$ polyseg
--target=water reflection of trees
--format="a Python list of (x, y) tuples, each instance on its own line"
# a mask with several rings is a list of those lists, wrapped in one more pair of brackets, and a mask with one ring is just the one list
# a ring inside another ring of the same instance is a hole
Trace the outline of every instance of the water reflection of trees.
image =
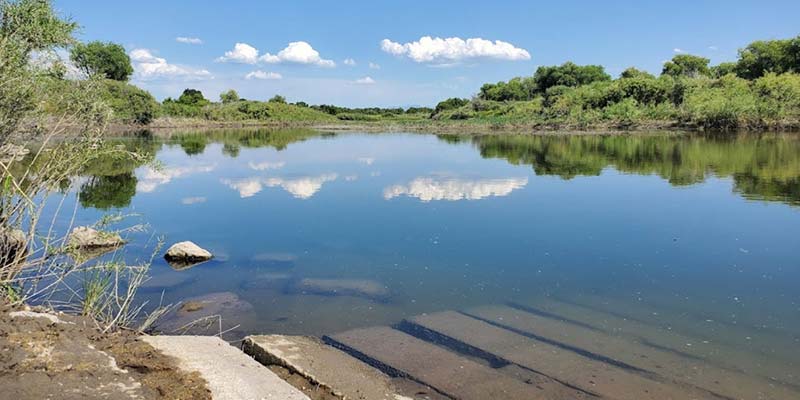
[(478, 136), (471, 139), (484, 158), (502, 158), (515, 165), (531, 165), (538, 175), (555, 175), (567, 179), (579, 176), (598, 176), (604, 168), (613, 167), (622, 172), (641, 174), (655, 174), (675, 185), (688, 185), (703, 182), (708, 175), (733, 178), (736, 191), (748, 198), (782, 201), (792, 204), (800, 204), (800, 137), (791, 135), (766, 134), (723, 137), (692, 135), (649, 135), (635, 136), (603, 135), (581, 136)]
[(187, 155), (194, 155), (201, 154), (209, 143), (221, 143), (223, 147), (222, 151), (224, 155), (234, 158), (238, 157), (241, 148), (255, 148), (272, 147), (279, 151), (283, 150), (293, 143), (304, 141), (310, 138), (321, 137), (329, 137), (333, 134), (326, 134), (310, 129), (287, 129), (277, 130), (255, 129), (253, 130), (216, 130), (204, 132), (178, 133), (173, 134), (164, 140), (167, 144), (178, 144)]

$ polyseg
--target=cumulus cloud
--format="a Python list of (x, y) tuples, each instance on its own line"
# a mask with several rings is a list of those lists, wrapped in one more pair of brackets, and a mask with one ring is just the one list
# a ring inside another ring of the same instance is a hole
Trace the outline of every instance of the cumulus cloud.
[(378, 64), (371, 62), (369, 63), (369, 67), (370, 69), (374, 69), (376, 70), (381, 69), (381, 66)]
[(302, 41), (290, 42), (287, 47), (274, 55), (267, 53), (258, 59), (264, 62), (272, 64), (281, 63), (290, 63), (310, 65), (316, 65), (322, 67), (335, 67), (335, 62), (331, 60), (322, 59), (319, 53), (309, 43)]
[(358, 79), (354, 83), (368, 85), (375, 84), (376, 82), (375, 80), (368, 76), (360, 79)]
[(281, 74), (274, 72), (269, 72), (258, 70), (249, 73), (245, 75), (245, 78), (249, 80), (255, 79), (262, 80), (279, 80), (284, 78)]
[(476, 180), (470, 180), (453, 178), (421, 177), (415, 179), (404, 185), (397, 185), (386, 188), (383, 194), (387, 200), (404, 195), (417, 198), (424, 202), (444, 200), (450, 201), (467, 200), (478, 200), (495, 196), (506, 196), (515, 190), (526, 186), (528, 182), (527, 178), (482, 179)]
[(258, 58), (259, 51), (255, 48), (246, 43), (236, 43), (232, 50), (225, 52), (225, 54), (217, 59), (218, 62), (229, 62), (249, 64), (257, 64), (259, 56)]
[(674, 48), (673, 51), (675, 53), (683, 53), (686, 52), (682, 49), (678, 48)]
[(178, 37), (174, 40), (179, 43), (189, 44), (198, 45), (203, 44), (203, 42), (200, 38), (190, 37)]
[(346, 58), (348, 59), (343, 60), (343, 64), (349, 66), (356, 66), (356, 64), (357, 64), (355, 60), (351, 58)]
[(150, 79), (160, 77), (172, 77), (207, 78), (211, 77), (211, 73), (204, 69), (196, 69), (168, 63), (166, 59), (154, 56), (150, 50), (146, 49), (135, 49), (130, 52), (130, 57), (133, 63), (134, 69), (138, 77), (142, 79)]
[(529, 60), (531, 56), (527, 50), (516, 47), (510, 43), (498, 40), (492, 41), (479, 38), (469, 38), (465, 40), (457, 37), (444, 38), (425, 36), (416, 41), (402, 44), (386, 39), (381, 42), (381, 47), (383, 51), (396, 56), (405, 56), (418, 63), (449, 64), (471, 59), (486, 58), (515, 61), (522, 60)]
[(217, 165), (199, 165), (197, 166), (171, 167), (159, 169), (147, 168), (140, 176), (137, 183), (137, 192), (148, 193), (155, 191), (158, 187), (169, 183), (174, 179), (193, 174), (200, 173), (205, 173), (213, 171)]
[(279, 187), (291, 194), (294, 198), (305, 199), (313, 197), (322, 187), (324, 183), (336, 180), (339, 176), (334, 173), (312, 177), (286, 178), (272, 178), (264, 179), (256, 177), (237, 180), (222, 179), (221, 182), (231, 188), (238, 192), (241, 198), (248, 198), (253, 196), (262, 191), (264, 187)]

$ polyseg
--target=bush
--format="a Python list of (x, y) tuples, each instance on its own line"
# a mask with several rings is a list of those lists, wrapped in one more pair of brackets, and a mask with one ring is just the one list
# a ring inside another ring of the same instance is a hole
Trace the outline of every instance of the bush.
[(689, 121), (707, 129), (729, 131), (747, 127), (754, 127), (762, 125), (759, 113), (758, 100), (748, 81), (734, 76), (728, 75), (706, 87), (695, 87), (687, 91), (684, 104), (685, 116)]
[(469, 103), (469, 99), (457, 98), (449, 98), (449, 99), (439, 102), (436, 106), (433, 113), (438, 114), (444, 111), (456, 109), (464, 106)]
[(102, 98), (111, 108), (114, 113), (114, 117), (122, 122), (129, 123), (133, 123), (145, 125), (150, 123), (156, 116), (160, 106), (150, 93), (128, 83), (114, 80), (105, 80)]

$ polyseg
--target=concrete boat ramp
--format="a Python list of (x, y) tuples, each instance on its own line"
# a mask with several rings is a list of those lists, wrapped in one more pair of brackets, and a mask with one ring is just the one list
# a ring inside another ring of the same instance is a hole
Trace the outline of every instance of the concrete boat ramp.
[[(626, 329), (622, 335), (610, 323), (620, 318), (594, 310), (588, 314), (574, 305), (550, 301), (544, 310), (517, 304), (493, 305), (458, 311), (446, 311), (412, 317), (392, 326), (369, 327), (328, 335), (320, 339), (302, 336), (268, 335), (247, 337), (239, 349), (213, 337), (179, 336), (146, 337), (146, 341), (166, 354), (177, 358), (182, 368), (199, 373), (205, 378), (215, 399), (363, 399), (386, 400), (435, 399), (608, 399), (631, 400), (705, 399), (713, 400), (760, 399), (788, 400), (800, 398), (800, 388), (795, 380), (799, 367), (778, 362), (752, 368), (719, 362), (718, 344), (709, 354), (695, 348), (690, 351), (680, 348), (690, 338), (676, 333), (656, 334), (654, 327), (622, 320), (616, 321)], [(292, 386), (274, 372), (278, 368), (303, 379), (304, 384)]]

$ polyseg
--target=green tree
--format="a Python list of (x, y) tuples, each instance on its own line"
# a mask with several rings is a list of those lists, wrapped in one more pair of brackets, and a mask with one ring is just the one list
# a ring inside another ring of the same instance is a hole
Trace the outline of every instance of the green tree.
[(37, 87), (36, 68), (30, 64), (32, 52), (52, 52), (54, 48), (67, 46), (73, 43), (72, 33), (78, 26), (73, 22), (59, 17), (52, 8), (51, 0), (22, 0), (16, 1), (0, 0), (0, 83), (0, 145), (16, 130), (20, 121), (35, 108), (37, 101), (35, 97)]
[(437, 114), (443, 111), (455, 109), (462, 107), (468, 104), (470, 100), (461, 98), (449, 98), (449, 99), (439, 102), (434, 110), (434, 114)]
[(105, 80), (104, 85), (103, 100), (112, 108), (115, 118), (121, 121), (145, 125), (150, 123), (156, 116), (159, 106), (157, 102), (150, 93), (126, 82), (110, 80)]
[(792, 39), (780, 40), (758, 41), (752, 43), (739, 51), (739, 59), (737, 64), (736, 73), (743, 78), (752, 80), (763, 76), (770, 71), (778, 74), (789, 72), (800, 72), (800, 36)]
[(131, 61), (123, 46), (115, 43), (107, 42), (94, 41), (86, 44), (78, 44), (73, 47), (70, 57), (74, 64), (85, 73), (89, 75), (99, 74), (104, 76), (109, 79), (120, 81), (127, 81), (133, 72)]
[(220, 101), (224, 104), (226, 104), (236, 102), (240, 100), (240, 98), (238, 94), (235, 90), (231, 89), (227, 91), (220, 94)]
[(270, 104), (271, 103), (277, 103), (286, 104), (286, 99), (284, 96), (278, 95), (276, 95), (269, 99)]
[(185, 105), (202, 107), (201, 106), (209, 105), (210, 101), (206, 99), (201, 91), (194, 89), (187, 88), (182, 92), (181, 96), (177, 99), (177, 103)]
[(738, 65), (736, 62), (724, 62), (710, 68), (710, 75), (715, 78), (719, 78), (729, 74), (736, 74)]
[(624, 79), (643, 78), (654, 78), (653, 75), (645, 71), (640, 70), (634, 67), (629, 67), (621, 73), (620, 78)]
[(571, 62), (567, 62), (559, 66), (551, 66), (539, 67), (534, 75), (535, 89), (537, 93), (542, 94), (546, 93), (548, 88), (559, 86), (575, 87), (601, 81), (611, 81), (611, 76), (607, 74), (602, 66), (598, 65), (590, 65), (580, 66)]
[(685, 77), (696, 78), (702, 76), (710, 76), (709, 66), (710, 60), (703, 57), (685, 54), (680, 54), (675, 56), (672, 60), (665, 63), (662, 71), (662, 75), (668, 75), (674, 77)]

